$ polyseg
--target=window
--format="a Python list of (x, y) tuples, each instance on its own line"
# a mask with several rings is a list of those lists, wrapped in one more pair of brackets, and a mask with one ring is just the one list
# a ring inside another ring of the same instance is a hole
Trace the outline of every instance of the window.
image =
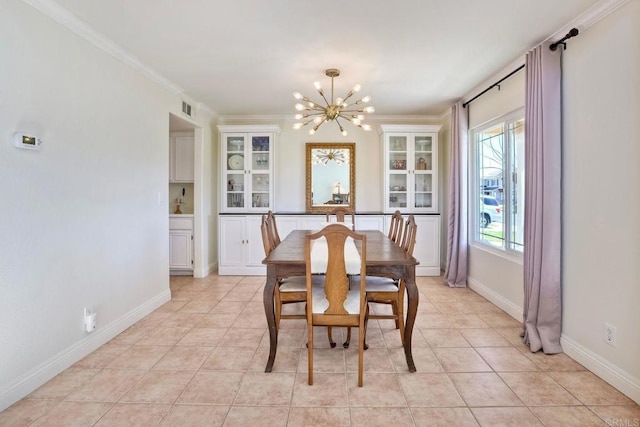
[(521, 253), (523, 249), (524, 211), (524, 119), (521, 113), (505, 117), (472, 130), (472, 155), (473, 161), (472, 170), (473, 186), (470, 192), (472, 213), (471, 228), (475, 242), (503, 251)]

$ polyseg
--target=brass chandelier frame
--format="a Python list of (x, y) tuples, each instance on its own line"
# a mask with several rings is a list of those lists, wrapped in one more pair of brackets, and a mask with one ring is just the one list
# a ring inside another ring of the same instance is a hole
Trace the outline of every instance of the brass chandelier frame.
[(370, 96), (363, 97), (350, 104), (346, 102), (350, 98), (362, 88), (357, 83), (350, 92), (343, 98), (336, 98), (334, 101), (334, 79), (340, 75), (340, 70), (332, 68), (326, 70), (325, 74), (331, 78), (331, 94), (330, 101), (327, 99), (319, 82), (313, 83), (316, 89), (324, 101), (325, 107), (319, 104), (302, 95), (298, 92), (294, 92), (293, 96), (298, 100), (307, 104), (298, 103), (294, 106), (298, 112), (295, 117), (298, 120), (305, 120), (294, 124), (293, 129), (299, 129), (313, 122), (314, 126), (309, 130), (309, 134), (313, 135), (323, 123), (335, 120), (343, 136), (347, 136), (347, 132), (341, 124), (339, 119), (343, 119), (367, 131), (371, 130), (370, 126), (361, 122), (364, 120), (364, 114), (369, 114), (375, 111), (374, 107), (370, 106), (360, 108), (361, 105), (369, 102), (371, 98)]

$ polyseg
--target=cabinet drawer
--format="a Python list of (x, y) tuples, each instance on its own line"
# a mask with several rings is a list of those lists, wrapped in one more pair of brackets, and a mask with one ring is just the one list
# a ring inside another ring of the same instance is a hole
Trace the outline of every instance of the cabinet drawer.
[(193, 223), (192, 218), (170, 218), (169, 221), (169, 229), (172, 230), (192, 230), (193, 228)]

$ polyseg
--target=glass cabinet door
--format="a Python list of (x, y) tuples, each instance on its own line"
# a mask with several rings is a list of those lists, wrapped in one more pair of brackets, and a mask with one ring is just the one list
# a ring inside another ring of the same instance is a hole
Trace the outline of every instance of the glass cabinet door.
[(409, 153), (409, 135), (393, 135), (388, 138), (387, 143), (388, 163), (387, 167), (388, 199), (386, 202), (390, 209), (400, 209), (407, 208), (409, 203), (407, 190), (409, 185), (408, 167)]
[(260, 211), (266, 208), (271, 208), (271, 166), (272, 146), (270, 136), (260, 135), (251, 135), (251, 174), (251, 190), (250, 194), (251, 198), (251, 208), (259, 208)]
[(429, 208), (433, 207), (433, 144), (432, 137), (427, 135), (415, 135), (413, 141), (414, 192), (414, 208)]
[(245, 135), (234, 135), (225, 135), (223, 146), (225, 152), (226, 166), (225, 177), (226, 175), (226, 198), (224, 199), (227, 209), (241, 209), (245, 207), (245, 172), (246, 168), (245, 163)]
[[(384, 176), (384, 195), (383, 199), (385, 212), (393, 212), (397, 210), (403, 213), (426, 213), (437, 212), (438, 206), (438, 135), (436, 131), (412, 131), (412, 126), (390, 125), (394, 130), (389, 132), (385, 130), (383, 138), (385, 175)], [(438, 128), (428, 125), (416, 125), (415, 128)]]

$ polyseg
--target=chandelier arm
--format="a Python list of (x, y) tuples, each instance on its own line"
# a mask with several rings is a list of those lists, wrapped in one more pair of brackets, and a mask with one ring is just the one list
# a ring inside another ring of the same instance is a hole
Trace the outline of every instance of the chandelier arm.
[(315, 132), (322, 124), (324, 124), (327, 120), (327, 119), (325, 116), (321, 122), (320, 122), (313, 128)]
[(312, 119), (305, 121), (302, 125), (301, 127), (303, 127), (312, 122), (313, 122), (313, 119)]
[(329, 101), (328, 101), (323, 92), (319, 91), (318, 91), (320, 95), (321, 95), (327, 106), (330, 105)]
[(347, 95), (343, 100), (343, 102), (344, 102), (356, 93), (354, 91), (350, 91)]
[(348, 121), (353, 125), (355, 126), (362, 127), (362, 125), (360, 124), (354, 123), (352, 118), (351, 118), (347, 116), (340, 115), (339, 117), (344, 119)]
[(313, 107), (307, 107), (306, 106), (305, 111), (317, 111), (324, 112), (325, 110), (325, 108), (319, 106), (315, 106)]
[(341, 113), (363, 113), (370, 114), (368, 113), (367, 113), (363, 110), (362, 109), (348, 110), (343, 109), (342, 108)]
[(363, 99), (360, 99), (352, 103), (345, 106), (345, 108), (346, 108), (359, 105), (364, 103), (366, 102), (361, 100)]
[[(336, 123), (338, 126), (341, 132), (344, 132), (344, 129), (342, 125), (338, 119), (339, 116), (340, 118), (340, 115), (338, 115), (335, 119)], [(346, 136), (346, 134), (343, 135)]]

